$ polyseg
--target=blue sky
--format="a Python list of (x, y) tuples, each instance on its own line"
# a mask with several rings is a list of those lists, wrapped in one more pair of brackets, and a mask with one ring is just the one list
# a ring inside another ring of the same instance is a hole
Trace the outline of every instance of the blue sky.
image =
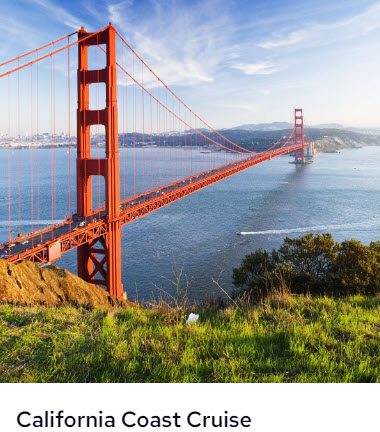
[(121, 1), (111, 0), (15, 0), (0, 3), (0, 59), (5, 59), (72, 31), (83, 25), (89, 30), (96, 30), (111, 21), (157, 73), (200, 115), (217, 127), (235, 126), (240, 124), (291, 120), (293, 107), (303, 107), (308, 124), (332, 122), (355, 126), (380, 126), (380, 1), (366, 0), (305, 1), (209, 0), (198, 1), (130, 0)]

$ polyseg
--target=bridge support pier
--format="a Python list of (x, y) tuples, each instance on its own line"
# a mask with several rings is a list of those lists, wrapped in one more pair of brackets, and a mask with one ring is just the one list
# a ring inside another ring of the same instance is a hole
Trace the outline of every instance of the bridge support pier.
[(305, 160), (308, 161), (312, 161), (312, 160), (314, 156), (314, 144), (313, 142), (309, 142), (305, 149)]
[[(110, 24), (105, 30), (92, 36), (82, 28), (79, 33), (78, 56), (78, 98), (77, 121), (77, 215), (87, 220), (93, 215), (92, 202), (92, 176), (101, 174), (105, 179), (105, 190), (106, 214), (105, 219), (107, 230), (105, 236), (99, 238), (78, 248), (78, 275), (87, 281), (105, 286), (111, 295), (123, 298), (124, 294), (121, 278), (121, 223), (119, 219), (120, 213), (120, 182), (118, 140), (117, 83), (115, 29)], [(91, 157), (91, 140), (90, 127), (94, 125), (104, 125), (106, 138), (105, 159), (96, 159)], [(88, 46), (106, 45), (106, 68), (98, 70), (88, 70)], [(98, 83), (105, 83), (106, 91), (106, 105), (104, 109), (90, 110), (89, 105), (89, 85)]]

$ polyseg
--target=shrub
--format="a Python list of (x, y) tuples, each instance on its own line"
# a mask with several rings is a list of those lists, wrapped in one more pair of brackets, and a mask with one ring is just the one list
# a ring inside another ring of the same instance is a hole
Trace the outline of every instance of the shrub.
[(243, 298), (243, 297), (250, 302), (256, 302), (265, 297), (274, 289), (273, 284), (274, 277), (273, 273), (277, 265), (277, 260), (274, 253), (271, 254), (261, 248), (243, 258), (242, 266), (233, 270), (233, 284), (240, 289), (232, 296)]
[(295, 239), (285, 238), (283, 244), (278, 252), (279, 262), (285, 264), (287, 269), (286, 280), (289, 287), (292, 291), (298, 293), (321, 292), (325, 290), (326, 278), (330, 271), (336, 258), (336, 244), (333, 239), (331, 234), (308, 234)]
[(312, 295), (321, 295), (342, 296), (356, 294), (372, 295), (380, 293), (380, 242), (373, 242), (368, 246), (356, 240), (349, 240), (341, 243), (335, 242), (331, 234), (307, 234), (296, 239), (286, 238), (280, 248), (271, 252), (260, 249), (248, 255), (244, 258), (240, 267), (233, 270), (233, 282), (237, 289), (234, 294), (235, 298), (243, 298), (251, 302), (256, 303), (270, 294), (279, 290), (283, 291), (285, 286), (289, 292), (298, 294), (303, 293), (308, 293)]
[(338, 248), (338, 252), (329, 276), (330, 278), (330, 283), (340, 291), (340, 294), (365, 294), (372, 295), (380, 292), (380, 242), (372, 243), (367, 246), (356, 240), (349, 240), (341, 243)]

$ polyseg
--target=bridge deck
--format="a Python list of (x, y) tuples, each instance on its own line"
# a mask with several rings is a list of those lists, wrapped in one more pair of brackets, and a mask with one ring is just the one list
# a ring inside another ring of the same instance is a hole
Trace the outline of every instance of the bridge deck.
[[(74, 218), (63, 222), (26, 235), (10, 244), (6, 242), (0, 246), (0, 256), (10, 262), (15, 262), (26, 259), (41, 263), (46, 263), (59, 259), (60, 255), (70, 251), (101, 236), (106, 234), (105, 209), (98, 209), (88, 218)], [(294, 145), (261, 153), (203, 172), (194, 175), (149, 191), (121, 202), (120, 215), (119, 220), (122, 225), (127, 224), (163, 207), (181, 199), (201, 189), (246, 169), (275, 157), (299, 150), (303, 145)], [(49, 251), (53, 245), (58, 245), (59, 253), (53, 256)]]

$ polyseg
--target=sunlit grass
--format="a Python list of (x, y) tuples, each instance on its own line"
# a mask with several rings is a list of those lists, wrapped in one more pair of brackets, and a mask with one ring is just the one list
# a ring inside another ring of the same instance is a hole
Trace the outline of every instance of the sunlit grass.
[(255, 382), (380, 382), (380, 298), (358, 296), (340, 299), (293, 296), (282, 296), (270, 299), (257, 308), (242, 308), (232, 307), (215, 311), (201, 309), (199, 323), (187, 325), (183, 311), (165, 311), (137, 308), (126, 310), (87, 310), (68, 307), (59, 308), (0, 306), (0, 382), (7, 382)]

